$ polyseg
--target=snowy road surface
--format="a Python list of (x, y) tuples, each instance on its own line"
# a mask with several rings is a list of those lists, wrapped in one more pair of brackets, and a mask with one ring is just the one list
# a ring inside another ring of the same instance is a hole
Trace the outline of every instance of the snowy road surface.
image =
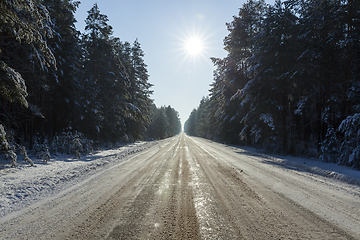
[[(302, 167), (284, 160), (266, 156), (250, 151), (180, 134), (179, 136), (161, 141), (138, 152), (121, 157), (118, 162), (113, 162), (88, 174), (67, 181), (60, 190), (48, 191), (43, 197), (8, 211), (3, 211), (0, 220), (0, 239), (360, 239), (360, 190), (359, 185), (347, 183), (333, 177), (336, 172), (321, 175), (319, 168)], [(116, 152), (111, 158), (116, 159)], [(6, 207), (11, 208), (10, 202)]]

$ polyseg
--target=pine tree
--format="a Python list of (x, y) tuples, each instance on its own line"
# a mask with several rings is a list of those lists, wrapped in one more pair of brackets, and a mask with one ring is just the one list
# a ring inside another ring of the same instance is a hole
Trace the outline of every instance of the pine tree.
[(241, 103), (240, 96), (241, 91), (251, 79), (254, 76), (253, 65), (249, 62), (254, 55), (258, 34), (262, 31), (262, 24), (267, 7), (264, 1), (255, 1), (251, 0), (242, 5), (244, 6), (239, 11), (239, 16), (235, 17), (233, 21), (227, 24), (229, 34), (224, 40), (225, 49), (228, 51), (228, 56), (223, 59), (212, 58), (214, 64), (217, 68), (214, 73), (214, 82), (210, 91), (210, 109), (211, 123), (213, 130), (213, 137), (218, 140), (226, 141), (237, 142), (238, 138), (237, 136), (248, 123), (245, 117), (248, 105), (244, 103)]
[(89, 12), (86, 22), (86, 32), (83, 36), (82, 41), (84, 51), (83, 68), (84, 78), (81, 85), (83, 86), (81, 103), (83, 107), (82, 122), (84, 127), (89, 130), (88, 132), (92, 138), (101, 139), (108, 141), (115, 141), (126, 135), (130, 141), (143, 138), (150, 121), (150, 109), (152, 101), (150, 97), (151, 92), (150, 87), (152, 86), (148, 81), (147, 67), (143, 60), (144, 54), (137, 39), (132, 47), (128, 42), (122, 43), (120, 39), (112, 36), (112, 27), (107, 24), (108, 20), (106, 15), (101, 14), (96, 3)]
[(179, 117), (179, 113), (169, 105), (165, 108), (165, 112), (166, 118), (169, 124), (168, 132), (168, 136), (170, 137), (174, 136), (179, 133), (180, 133), (181, 129), (181, 123)]
[(155, 111), (152, 127), (153, 129), (153, 133), (152, 137), (153, 137), (156, 139), (164, 139), (170, 136), (168, 134), (168, 129), (170, 126), (170, 125), (167, 119), (165, 111), (165, 107), (159, 107), (161, 108), (157, 108)]
[[(22, 59), (20, 53), (29, 55), (25, 58), (31, 57), (33, 61), (37, 60), (43, 69), (51, 65), (55, 65), (55, 59), (46, 41), (47, 37), (52, 37), (53, 31), (51, 27), (51, 21), (47, 10), (39, 1), (32, 0), (28, 1), (0, 1), (0, 22), (2, 27), (0, 33), (0, 71), (1, 82), (0, 88), (3, 98), (12, 102), (16, 100), (22, 105), (27, 107), (28, 103), (26, 99), (27, 95), (27, 91), (25, 81), (20, 72), (25, 68), (30, 68), (29, 64)], [(23, 47), (25, 42), (28, 46)]]
[(197, 136), (196, 134), (196, 130), (198, 122), (197, 109), (193, 109), (189, 117), (185, 123), (184, 128), (184, 132), (189, 135), (192, 136)]
[(148, 127), (145, 136), (146, 139), (163, 139), (169, 137), (175, 136), (176, 134), (180, 133), (181, 129), (181, 123), (179, 117), (178, 112), (170, 106), (157, 108), (155, 104), (152, 104), (151, 109), (151, 122)]
[(251, 132), (253, 132), (255, 142), (267, 145), (270, 144), (271, 148), (274, 148), (274, 144), (282, 143), (279, 147), (285, 151), (290, 151), (291, 147), (292, 129), (292, 113), (294, 97), (294, 91), (293, 87), (296, 86), (293, 82), (294, 72), (293, 67), (296, 63), (297, 56), (298, 56), (296, 44), (296, 25), (297, 19), (295, 14), (291, 8), (287, 5), (277, 1), (273, 7), (270, 7), (263, 24), (263, 31), (257, 37), (257, 44), (254, 48), (254, 55), (250, 63), (254, 66), (258, 67), (251, 69), (251, 75), (254, 76), (251, 82), (243, 91), (244, 99), (251, 99), (251, 110), (247, 118), (251, 123)]
[(150, 107), (152, 103), (150, 96), (153, 92), (150, 89), (153, 85), (148, 82), (149, 76), (147, 70), (147, 66), (143, 60), (144, 54), (139, 42), (135, 40), (131, 49), (130, 63), (127, 63), (130, 68), (130, 74), (129, 72), (130, 82), (129, 94), (130, 94), (129, 104), (131, 112), (130, 117), (127, 122), (129, 134), (135, 139), (141, 139), (145, 133), (150, 122)]
[(55, 133), (60, 133), (68, 127), (75, 124), (78, 110), (76, 106), (80, 84), (81, 57), (82, 51), (80, 45), (79, 33), (74, 26), (76, 21), (74, 14), (80, 2), (67, 0), (44, 0), (43, 2), (49, 11), (53, 24), (53, 28), (55, 32), (54, 38), (48, 40), (48, 44), (53, 51), (57, 62), (57, 69), (52, 68), (48, 71), (47, 78), (47, 82), (49, 86), (49, 90), (44, 92), (46, 96), (46, 103), (44, 107), (45, 124), (48, 137), (51, 140)]
[[(34, 109), (27, 99), (29, 87), (41, 84), (42, 78), (41, 73), (49, 67), (55, 65), (55, 58), (47, 43), (47, 39), (53, 37), (52, 23), (48, 12), (42, 1), (34, 0), (20, 1), (0, 1), (0, 23), (1, 27), (0, 34), (0, 89), (2, 101), (1, 110), (0, 125), (2, 130), (2, 136), (5, 137), (4, 125), (8, 129), (14, 129), (18, 130), (22, 119), (17, 117), (22, 110), (20, 106), (27, 107), (30, 105), (30, 110)], [(12, 138), (9, 147), (2, 148), (12, 159), (16, 161), (14, 150), (17, 144)], [(12, 102), (16, 102), (21, 105), (8, 104)], [(9, 135), (10, 138), (15, 137)]]
[(99, 140), (106, 138), (106, 133), (103, 131), (105, 127), (107, 119), (105, 117), (106, 108), (110, 107), (108, 98), (109, 100), (113, 97), (110, 91), (112, 85), (116, 79), (112, 66), (113, 56), (113, 47), (110, 40), (112, 33), (112, 27), (107, 22), (109, 21), (106, 15), (101, 14), (96, 3), (88, 12), (88, 16), (85, 21), (85, 33), (82, 37), (82, 43), (84, 52), (83, 67), (83, 77), (81, 85), (82, 86), (80, 102), (82, 109), (82, 115), (81, 120), (82, 132), (89, 134), (91, 138)]

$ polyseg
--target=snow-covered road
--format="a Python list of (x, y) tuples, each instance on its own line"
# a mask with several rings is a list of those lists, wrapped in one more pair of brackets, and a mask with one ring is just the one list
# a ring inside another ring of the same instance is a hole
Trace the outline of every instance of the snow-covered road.
[(229, 146), (180, 134), (179, 136), (155, 142), (141, 142), (114, 150), (104, 151), (80, 160), (58, 158), (46, 164), (39, 164), (32, 168), (25, 166), (15, 169), (0, 169), (0, 239), (200, 239), (347, 239), (360, 239), (360, 172), (344, 167), (301, 158), (263, 155), (254, 149)]
[(77, 183), (85, 180), (94, 174), (96, 174), (112, 166), (127, 160), (129, 156), (162, 142), (157, 142), (137, 142), (133, 144), (126, 145), (117, 149), (103, 151), (83, 157), (79, 160), (71, 156), (64, 155), (56, 156), (46, 163), (39, 159), (32, 159), (36, 164), (32, 167), (27, 163), (21, 162), (17, 168), (11, 168), (9, 163), (0, 170), (0, 218), (12, 212), (23, 208), (30, 205), (34, 202), (45, 199)]

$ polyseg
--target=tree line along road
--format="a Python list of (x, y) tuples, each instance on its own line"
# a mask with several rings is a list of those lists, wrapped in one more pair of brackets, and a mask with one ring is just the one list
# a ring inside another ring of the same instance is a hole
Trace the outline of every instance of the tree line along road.
[(75, 184), (61, 192), (0, 220), (1, 230), (0, 239), (360, 239), (360, 190), (358, 186), (345, 183), (294, 168), (281, 166), (273, 162), (265, 156), (238, 148), (181, 134), (175, 137), (167, 139), (154, 146), (130, 156), (124, 161)]

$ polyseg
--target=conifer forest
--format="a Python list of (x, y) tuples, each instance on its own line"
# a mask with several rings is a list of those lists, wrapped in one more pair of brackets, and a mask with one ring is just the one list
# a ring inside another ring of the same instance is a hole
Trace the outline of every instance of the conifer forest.
[(360, 0), (181, 0), (139, 0), (0, 0), (0, 240), (7, 239), (182, 239), (332, 239), (341, 240), (360, 239)]
[(27, 150), (33, 150), (42, 155), (44, 159), (49, 158), (50, 152), (70, 153), (76, 151), (87, 152), (103, 143), (130, 142), (145, 139), (159, 139), (175, 135), (181, 131), (181, 125), (177, 111), (170, 106), (157, 108), (151, 98), (152, 92), (146, 65), (143, 59), (144, 53), (137, 38), (133, 43), (123, 42), (117, 37), (113, 36), (112, 26), (108, 24), (109, 18), (101, 13), (96, 3), (87, 13), (85, 32), (81, 34), (76, 28), (74, 14), (80, 2), (68, 0), (22, 0), (8, 1), (0, 1), (0, 146), (7, 159), (16, 165), (17, 154), (23, 154), (25, 160), (31, 161), (27, 156)]
[[(270, 6), (263, 0), (249, 0), (239, 8), (238, 14), (227, 24), (228, 34), (224, 39), (224, 49), (228, 52), (225, 58), (211, 58), (215, 68), (209, 93), (191, 113), (183, 128), (187, 134), (233, 144), (243, 144), (262, 147), (279, 153), (316, 157), (322, 160), (360, 168), (360, 7), (356, 0), (278, 0)], [(0, 142), (2, 151), (15, 167), (17, 155), (21, 154), (31, 163), (26, 150), (33, 150), (47, 160), (51, 152), (73, 153), (79, 151), (85, 154), (103, 143), (131, 142), (144, 139), (161, 139), (178, 134), (182, 130), (178, 112), (170, 106), (156, 107), (151, 98), (153, 85), (149, 81), (149, 76), (140, 42), (136, 38), (132, 44), (114, 36), (107, 16), (101, 13), (96, 3), (88, 12), (84, 33), (76, 30), (74, 13), (81, 2), (70, 0), (0, 1)]]
[(272, 5), (268, 5), (262, 0), (248, 0), (239, 10), (239, 14), (233, 17), (233, 21), (227, 24), (228, 34), (224, 40), (224, 47), (228, 53), (225, 58), (211, 58), (216, 68), (208, 96), (203, 98), (197, 108), (193, 110), (185, 125), (185, 132), (191, 135), (234, 144), (244, 144), (257, 146), (281, 153), (317, 157), (327, 162), (333, 162), (353, 167), (360, 168), (360, 26), (360, 6), (358, 1), (352, 0), (293, 0), (277, 1)]

